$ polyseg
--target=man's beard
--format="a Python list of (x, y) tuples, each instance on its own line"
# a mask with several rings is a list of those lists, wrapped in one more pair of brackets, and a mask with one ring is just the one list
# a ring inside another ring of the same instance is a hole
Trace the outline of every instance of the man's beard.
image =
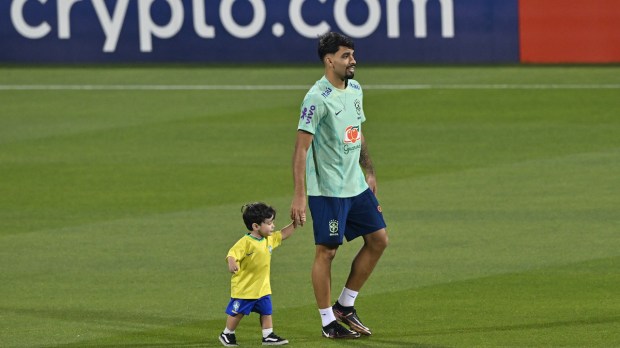
[(348, 67), (345, 71), (345, 78), (348, 79), (353, 79), (354, 77), (354, 71), (349, 71), (349, 68), (353, 67), (354, 69), (355, 67), (355, 65)]

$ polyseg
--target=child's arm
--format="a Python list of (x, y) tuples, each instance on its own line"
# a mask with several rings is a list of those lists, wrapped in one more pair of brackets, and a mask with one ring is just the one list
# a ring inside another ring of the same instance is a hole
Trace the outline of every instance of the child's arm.
[[(296, 225), (292, 222), (291, 222), (281, 230), (282, 236), (282, 240), (284, 240), (291, 236), (297, 227), (302, 225), (294, 226)], [(306, 219), (304, 214), (301, 219), (304, 224)]]
[(230, 256), (228, 257), (227, 258), (228, 264), (228, 268), (231, 273), (236, 273), (239, 269), (239, 267), (234, 257)]

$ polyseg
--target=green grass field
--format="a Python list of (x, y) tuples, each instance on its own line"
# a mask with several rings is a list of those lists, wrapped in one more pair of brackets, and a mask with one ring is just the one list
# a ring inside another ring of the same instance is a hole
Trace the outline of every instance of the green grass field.
[[(359, 67), (355, 77), (365, 86), (366, 136), (378, 176), (380, 198), (392, 243), (356, 302), (361, 318), (375, 333), (372, 337), (346, 341), (331, 341), (320, 337), (320, 321), (309, 279), (314, 250), (311, 226), (305, 226), (274, 253), (272, 271), (275, 330), (295, 347), (620, 347), (620, 66), (503, 67)], [(278, 208), (277, 225), (285, 225), (292, 196), (291, 159), (300, 104), (305, 92), (323, 72), (317, 67), (147, 67), (49, 68), (0, 67), (0, 347), (218, 347), (217, 335), (224, 327), (230, 277), (223, 259), (228, 249), (244, 232), (239, 209), (244, 202), (262, 200)], [(333, 298), (337, 298), (360, 241), (341, 246), (333, 270)], [(236, 332), (241, 346), (260, 347), (259, 321), (255, 315), (245, 318)], [(241, 90), (167, 88), (161, 86), (222, 86), (251, 86)], [(256, 85), (284, 86), (280, 89), (254, 89)]]

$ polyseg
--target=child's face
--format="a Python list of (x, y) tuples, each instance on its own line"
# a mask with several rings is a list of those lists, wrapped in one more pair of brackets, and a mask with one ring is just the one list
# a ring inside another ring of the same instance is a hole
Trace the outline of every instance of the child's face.
[(258, 229), (258, 233), (262, 236), (264, 237), (271, 236), (274, 231), (275, 231), (275, 227), (274, 218), (272, 217), (273, 218), (266, 219), (261, 223)]

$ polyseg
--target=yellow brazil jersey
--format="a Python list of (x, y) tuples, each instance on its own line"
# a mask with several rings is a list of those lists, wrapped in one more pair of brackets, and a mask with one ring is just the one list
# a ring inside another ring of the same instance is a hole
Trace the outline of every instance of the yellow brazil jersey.
[(282, 241), (282, 235), (281, 231), (276, 231), (270, 236), (259, 239), (247, 234), (236, 243), (229, 251), (226, 258), (233, 257), (239, 265), (239, 271), (232, 275), (231, 284), (231, 297), (241, 299), (257, 299), (267, 295), (271, 294), (270, 279), (270, 273), (271, 257), (272, 251), (280, 245)]

